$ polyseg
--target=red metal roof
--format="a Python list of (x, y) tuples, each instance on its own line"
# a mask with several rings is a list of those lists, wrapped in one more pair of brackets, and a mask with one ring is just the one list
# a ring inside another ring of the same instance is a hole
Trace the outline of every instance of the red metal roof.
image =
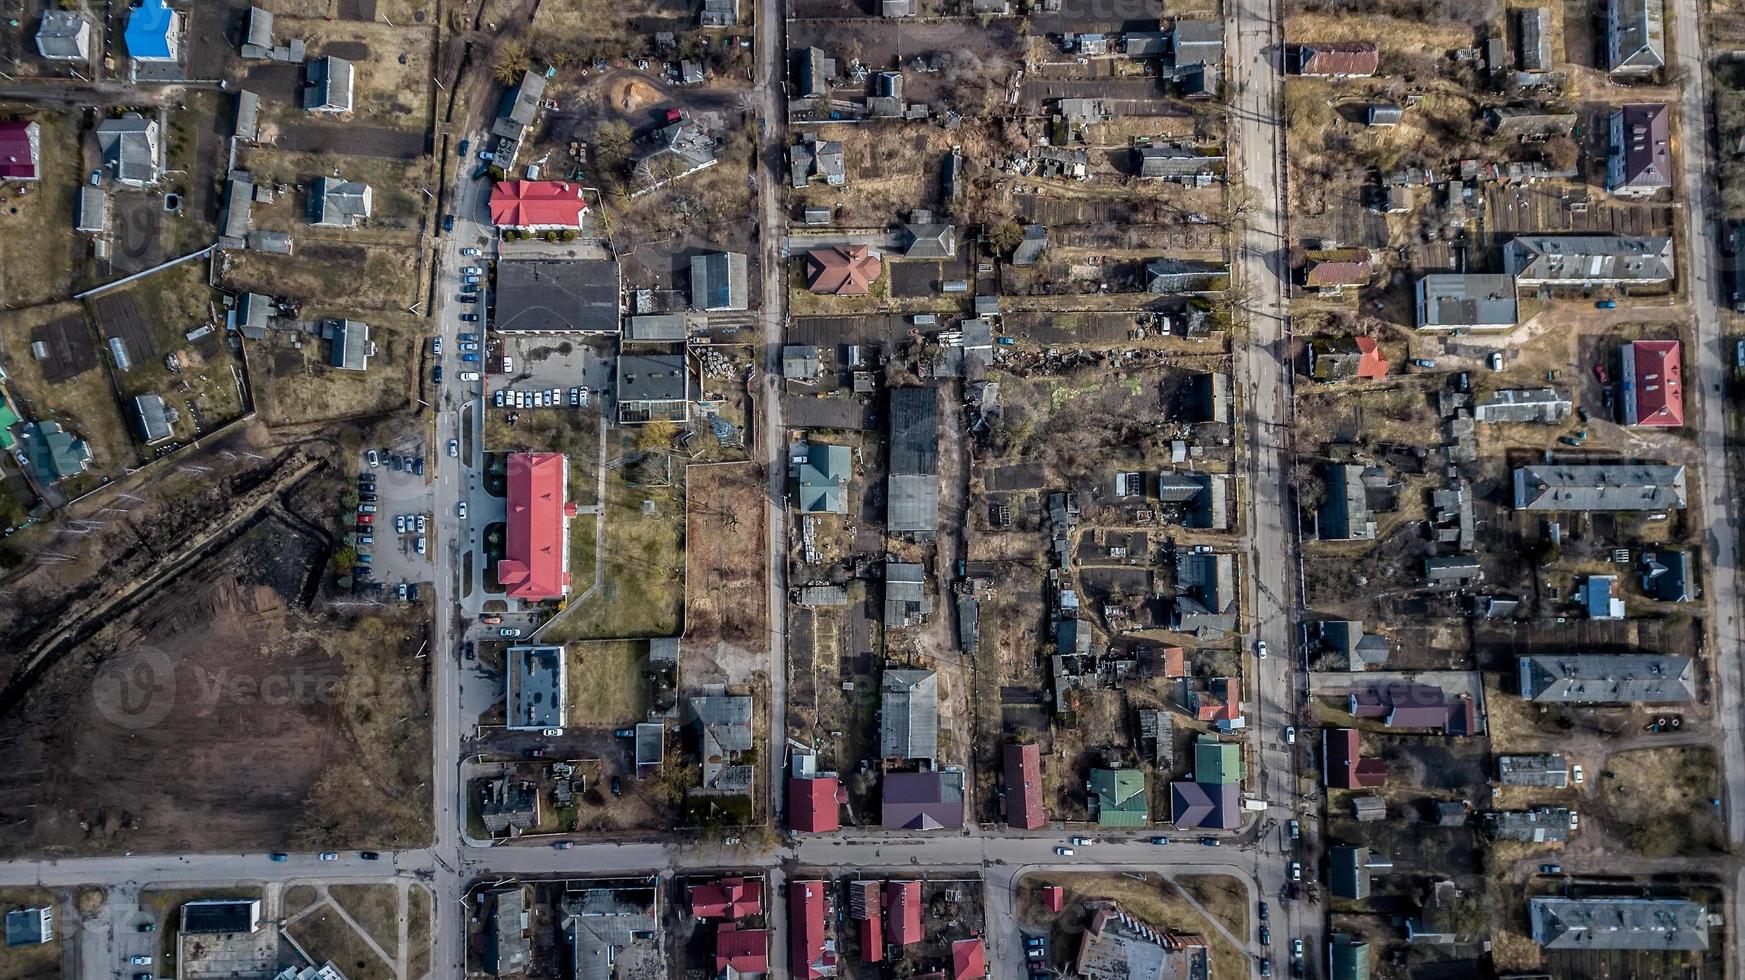
[(715, 970), (718, 975), (730, 969), (741, 974), (760, 974), (769, 972), (768, 949), (768, 929), (740, 929), (728, 922), (717, 930), (715, 952)]
[(897, 945), (908, 945), (918, 942), (923, 938), (921, 916), (922, 895), (920, 881), (893, 881), (886, 883), (887, 916), (890, 924), (890, 941)]
[(789, 825), (792, 830), (817, 833), (834, 832), (840, 828), (838, 799), (838, 779), (834, 776), (822, 776), (811, 778), (791, 777), (788, 781), (789, 811)]
[(1379, 68), (1379, 51), (1376, 44), (1365, 42), (1337, 42), (1302, 45), (1298, 50), (1298, 75), (1350, 76), (1373, 76)]
[(881, 259), (866, 245), (838, 245), (812, 250), (807, 254), (807, 275), (808, 289), (813, 293), (852, 296), (867, 295), (873, 282), (878, 279), (882, 271)]
[(39, 139), (40, 127), (35, 122), (27, 121), (0, 122), (0, 180), (33, 180), (39, 178)]
[(1043, 904), (1048, 911), (1058, 913), (1064, 910), (1064, 888), (1060, 886), (1046, 886), (1041, 889)]
[(715, 882), (692, 886), (687, 895), (693, 917), (705, 919), (721, 918), (735, 920), (762, 913), (762, 884), (760, 880), (740, 877), (728, 877)]
[(954, 941), (952, 945), (953, 975), (954, 980), (975, 980), (986, 976), (985, 950), (981, 938)]
[(1214, 722), (1234, 722), (1241, 717), (1241, 691), (1239, 679), (1232, 677), (1217, 677), (1209, 680), (1207, 692), (1198, 696), (1196, 718), (1201, 721)]
[(497, 183), (492, 188), (490, 207), (492, 222), (498, 226), (515, 228), (538, 227), (580, 228), (587, 205), (583, 199), (581, 185), (560, 181), (509, 180)]
[(562, 453), (511, 453), (508, 458), (507, 495), (507, 530), (504, 557), (497, 565), (498, 578), (509, 596), (537, 601), (567, 595), (570, 579), (567, 563), (568, 518), (574, 514), (575, 507), (567, 501), (567, 460)]
[(1661, 427), (1678, 427), (1684, 425), (1684, 415), (1680, 342), (1671, 340), (1648, 340), (1626, 344), (1622, 354), (1622, 383), (1625, 405), (1626, 425)]
[(1354, 342), (1361, 354), (1357, 371), (1357, 377), (1369, 379), (1378, 379), (1386, 376), (1389, 368), (1389, 363), (1381, 351), (1378, 341), (1370, 337), (1357, 337)]
[(825, 951), (826, 935), (825, 883), (820, 880), (790, 882), (789, 892), (790, 974), (799, 980), (813, 980), (828, 975), (827, 970), (834, 966), (834, 954)]
[(1037, 829), (1047, 824), (1047, 818), (1044, 809), (1039, 747), (1034, 744), (1008, 744), (1005, 749), (1005, 818), (1009, 826), (1025, 829)]

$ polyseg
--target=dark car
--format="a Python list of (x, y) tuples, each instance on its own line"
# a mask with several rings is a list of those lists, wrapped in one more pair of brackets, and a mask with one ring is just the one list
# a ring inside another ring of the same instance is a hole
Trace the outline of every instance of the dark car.
[(443, 219), (443, 231), (448, 232), (452, 231), (454, 226), (454, 216), (451, 214), (446, 214)]
[(420, 476), (424, 475), (425, 462), (423, 457), (418, 457), (413, 462), (412, 470), (415, 475)]
[(1258, 931), (1259, 943), (1263, 946), (1269, 946), (1271, 938), (1269, 926), (1261, 925)]
[(611, 778), (610, 785), (610, 789), (614, 797), (621, 797), (623, 794), (623, 788), (622, 781), (620, 776), (615, 775)]
[(432, 382), (438, 384), (442, 382), (443, 370), (441, 365), (437, 365), (432, 370)]
[(1258, 904), (1258, 917), (1261, 922), (1268, 921), (1269, 910), (1268, 903), (1261, 900)]
[(379, 852), (369, 851), (362, 851), (358, 853), (361, 860), (372, 861), (379, 860), (380, 856)]
[(377, 501), (378, 495), (371, 492), (361, 492), (357, 495), (360, 501), (371, 502)]
[(457, 155), (464, 160), (468, 155), (470, 148), (470, 139), (462, 139), (458, 146)]
[(156, 931), (156, 924), (152, 922), (139, 923), (138, 931), (142, 933), (151, 933)]
[(1202, 846), (1214, 847), (1221, 846), (1221, 842), (1218, 838), (1212, 837), (1200, 837), (1199, 842)]

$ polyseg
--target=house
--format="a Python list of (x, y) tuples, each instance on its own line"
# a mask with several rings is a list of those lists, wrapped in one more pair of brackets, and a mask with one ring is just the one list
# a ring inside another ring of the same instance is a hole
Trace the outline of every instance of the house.
[(40, 124), (34, 121), (16, 120), (0, 122), (0, 181), (34, 181), (40, 179)]
[(900, 387), (889, 390), (889, 464), (887, 480), (887, 530), (893, 533), (929, 536), (937, 532), (939, 516), (939, 426), (938, 391), (931, 387)]
[(1377, 340), (1371, 337), (1356, 337), (1348, 336), (1330, 337), (1318, 336), (1310, 339), (1307, 349), (1308, 374), (1317, 381), (1330, 382), (1360, 379), (1371, 380), (1386, 377), (1389, 366)]
[(881, 884), (878, 880), (861, 879), (848, 882), (849, 898), (849, 916), (858, 926), (861, 961), (865, 963), (883, 962), (885, 944), (881, 914), (883, 905)]
[(917, 944), (925, 938), (922, 921), (923, 905), (922, 882), (915, 880), (888, 880), (884, 887), (884, 903), (890, 926), (889, 935), (890, 944), (899, 947)]
[(159, 128), (156, 120), (147, 118), (136, 112), (129, 112), (118, 118), (105, 119), (96, 126), (96, 135), (105, 174), (118, 183), (132, 188), (144, 188), (157, 182), (159, 171)]
[(938, 758), (938, 691), (936, 673), (931, 670), (886, 668), (881, 675), (880, 758), (896, 760), (917, 760), (932, 763)]
[(1215, 735), (1201, 734), (1195, 739), (1193, 779), (1171, 782), (1171, 822), (1179, 829), (1208, 829), (1235, 830), (1241, 825), (1240, 787), (1243, 778), (1242, 745), (1238, 742), (1224, 741)]
[(1362, 758), (1361, 749), (1361, 734), (1354, 728), (1329, 728), (1322, 731), (1323, 750), (1324, 784), (1330, 788), (1343, 789), (1360, 789), (1382, 786), (1386, 779), (1386, 768), (1382, 760)]
[(688, 726), (696, 730), (702, 771), (699, 790), (736, 795), (750, 793), (754, 777), (754, 767), (741, 763), (741, 756), (753, 749), (755, 742), (752, 726), (753, 700), (751, 696), (711, 693), (689, 698), (686, 703)]
[(53, 907), (48, 906), (36, 906), (7, 911), (5, 919), (6, 946), (10, 948), (45, 944), (55, 939)]
[(1485, 110), (1485, 121), (1496, 137), (1527, 142), (1541, 142), (1552, 139), (1572, 137), (1580, 118), (1574, 113), (1550, 110), (1534, 106), (1504, 106)]
[(1235, 628), (1236, 613), (1235, 570), (1234, 559), (1231, 554), (1189, 554), (1178, 561), (1176, 572), (1176, 594), (1171, 628), (1184, 632), (1226, 633)]
[(794, 60), (795, 98), (805, 98), (819, 96), (828, 97), (831, 81), (837, 74), (836, 60), (827, 56), (820, 48), (808, 47), (797, 50)]
[(482, 781), (480, 812), (485, 827), (492, 835), (513, 834), (530, 829), (539, 822), (539, 793), (537, 783), (514, 780), (504, 776)]
[(567, 595), (570, 588), (569, 523), (577, 508), (567, 497), (568, 463), (565, 454), (550, 452), (523, 452), (507, 454), (507, 526), (503, 556), (496, 566), (497, 577), (509, 597), (534, 603)]
[(791, 471), (796, 487), (797, 507), (802, 513), (848, 514), (848, 488), (853, 475), (852, 451), (845, 446), (808, 442), (795, 444), (790, 455)]
[(1670, 154), (1669, 109), (1665, 103), (1620, 105), (1610, 113), (1606, 190), (1620, 197), (1648, 197), (1671, 185), (1672, 165)]
[(617, 333), (620, 329), (621, 299), (621, 269), (615, 258), (563, 260), (511, 260), (497, 262), (494, 299), (496, 313), (492, 328), (501, 333)]
[(1121, 54), (1131, 58), (1143, 58), (1162, 57), (1169, 53), (1169, 34), (1162, 31), (1124, 33), (1121, 38)]
[(84, 472), (89, 468), (92, 454), (88, 443), (70, 433), (58, 422), (46, 420), (32, 420), (24, 423), (21, 432), (22, 448), (29, 460), (38, 481), (45, 484), (54, 484)]
[(1190, 100), (1205, 100), (1217, 98), (1222, 86), (1222, 68), (1216, 64), (1195, 64), (1175, 68), (1174, 79), (1179, 95)]
[(1572, 898), (1549, 895), (1530, 896), (1528, 906), (1531, 939), (1545, 949), (1598, 950), (1693, 951), (1709, 949), (1710, 917), (1704, 905), (1683, 899), (1628, 896)]
[(1099, 980), (1201, 980), (1211, 975), (1206, 941), (1201, 936), (1176, 933), (1149, 925), (1114, 902), (1090, 901), (1085, 904), (1092, 913), (1089, 923), (1081, 934), (1073, 967), (1078, 976)]
[(309, 198), (309, 221), (315, 227), (354, 228), (370, 218), (373, 208), (373, 190), (370, 185), (361, 182), (344, 180), (334, 177), (319, 177), (316, 181)]
[(1379, 50), (1376, 44), (1365, 42), (1335, 42), (1299, 45), (1295, 50), (1292, 66), (1296, 75), (1340, 78), (1374, 76), (1379, 68)]
[(717, 928), (714, 952), (714, 968), (717, 975), (730, 980), (766, 974), (769, 970), (768, 946), (770, 930), (743, 928), (731, 922)]
[(1498, 782), (1503, 785), (1563, 789), (1568, 787), (1570, 775), (1568, 757), (1560, 752), (1543, 754), (1503, 755), (1497, 756)]
[(20, 424), (21, 418), (8, 402), (4, 392), (0, 390), (0, 450), (9, 451), (17, 447), (17, 440), (11, 430)]
[(1384, 636), (1365, 633), (1362, 621), (1340, 620), (1322, 620), (1317, 625), (1321, 646), (1330, 654), (1342, 661), (1344, 670), (1360, 672), (1369, 668), (1385, 665), (1390, 655), (1390, 645)]
[(1149, 824), (1149, 803), (1144, 772), (1137, 769), (1092, 769), (1086, 788), (1093, 819), (1099, 828), (1140, 828)]
[(840, 141), (820, 141), (814, 136), (803, 139), (789, 149), (790, 174), (792, 186), (797, 189), (805, 187), (814, 180), (823, 179), (828, 186), (843, 186), (846, 182), (844, 147)]
[(135, 61), (150, 63), (174, 63), (180, 59), (182, 14), (169, 5), (168, 0), (137, 0), (130, 8), (123, 36), (127, 55)]
[(1463, 587), (1483, 578), (1482, 565), (1476, 557), (1464, 555), (1436, 555), (1424, 558), (1424, 579), (1428, 585), (1433, 587), (1442, 586)]
[(1689, 656), (1640, 654), (1544, 654), (1518, 656), (1519, 692), (1523, 699), (1548, 704), (1678, 704), (1696, 699), (1693, 659)]
[(1684, 417), (1680, 342), (1675, 340), (1648, 340), (1625, 343), (1621, 351), (1620, 392), (1625, 425), (1647, 427), (1681, 427)]
[(191, 935), (244, 935), (256, 933), (261, 927), (261, 900), (244, 898), (195, 899), (184, 903), (179, 910), (179, 931)]
[(588, 207), (580, 184), (565, 181), (507, 180), (492, 184), (489, 207), (492, 223), (501, 228), (533, 233), (549, 231), (580, 231), (584, 226), (584, 217)]
[(566, 659), (564, 647), (557, 645), (523, 645), (509, 647), (505, 655), (505, 728), (510, 730), (533, 731), (564, 728), (566, 712)]
[(761, 879), (732, 876), (698, 885), (692, 885), (686, 890), (691, 917), (699, 919), (721, 919), (731, 921), (762, 915), (763, 883)]
[(620, 353), (617, 363), (617, 382), (618, 420), (621, 425), (637, 424), (660, 420), (688, 421), (693, 393), (688, 355), (681, 351), (676, 353), (646, 354)]
[(268, 330), (277, 314), (273, 301), (262, 293), (246, 292), (238, 296), (235, 313), (235, 327), (246, 339), (257, 340), (264, 339)]
[(620, 961), (641, 963), (652, 969), (663, 969), (661, 944), (664, 934), (658, 881), (593, 888), (564, 892), (558, 902), (559, 927), (569, 947), (567, 953), (574, 980), (611, 980), (618, 972), (614, 966)]
[(1684, 466), (1649, 464), (1577, 465), (1543, 463), (1515, 468), (1513, 474), (1513, 505), (1516, 509), (1555, 512), (1646, 512), (1683, 508), (1686, 504), (1686, 479)]
[(699, 16), (699, 26), (706, 28), (730, 28), (738, 25), (739, 0), (704, 0), (704, 4)]
[(1571, 811), (1564, 807), (1539, 806), (1526, 811), (1492, 811), (1484, 815), (1486, 828), (1495, 840), (1528, 843), (1560, 843), (1569, 840), (1571, 825)]
[(1370, 948), (1368, 943), (1356, 940), (1344, 933), (1334, 933), (1329, 943), (1328, 956), (1331, 980), (1368, 980), (1372, 977), (1370, 962)]
[(1349, 797), (1352, 808), (1352, 819), (1358, 822), (1378, 822), (1386, 818), (1387, 807), (1384, 799), (1379, 796), (1366, 795)]
[(1597, 620), (1620, 620), (1625, 618), (1625, 603), (1618, 593), (1618, 581), (1615, 575), (1587, 575), (1574, 591), (1573, 598), (1584, 606), (1589, 618)]
[(1048, 244), (1048, 229), (1042, 225), (1024, 225), (1022, 239), (1014, 250), (1011, 261), (1014, 266), (1023, 267), (1034, 266), (1041, 258)]
[(238, 90), (233, 126), (233, 132), (236, 139), (250, 143), (257, 142), (259, 138), (260, 97), (256, 93), (246, 90)]
[(517, 886), (490, 890), (491, 924), (485, 932), (484, 967), (491, 976), (508, 977), (524, 972), (529, 965), (531, 944), (526, 926), (529, 912), (523, 887)]
[(1429, 331), (1490, 330), (1508, 329), (1516, 325), (1518, 316), (1515, 282), (1511, 275), (1493, 274), (1435, 273), (1420, 277), (1416, 286), (1416, 325), (1418, 329)]
[(1133, 151), (1137, 175), (1143, 179), (1167, 179), (1187, 183), (1195, 183), (1215, 175), (1225, 158), (1221, 156), (1203, 154), (1193, 147), (1174, 143), (1152, 143), (1134, 147)]
[(1443, 688), (1424, 684), (1390, 682), (1376, 684), (1350, 692), (1347, 697), (1347, 710), (1354, 718), (1381, 719), (1389, 729), (1429, 729), (1445, 735), (1474, 735), (1480, 733), (1475, 701), (1469, 696), (1451, 697)]
[(1665, 285), (1672, 282), (1675, 272), (1672, 239), (1668, 237), (1634, 237), (1591, 235), (1542, 236), (1513, 237), (1503, 248), (1504, 270), (1523, 288), (1546, 287), (1572, 287), (1585, 289), (1600, 286)]
[(1552, 387), (1533, 389), (1496, 389), (1481, 397), (1472, 404), (1472, 413), (1475, 421), (1486, 423), (1534, 423), (1553, 424), (1568, 418), (1573, 410), (1573, 404), (1569, 396)]
[(35, 41), (39, 55), (46, 60), (66, 62), (89, 62), (91, 26), (89, 21), (80, 11), (49, 8), (43, 11), (35, 37)]
[(747, 255), (736, 252), (713, 252), (694, 256), (690, 260), (692, 308), (705, 311), (738, 311), (748, 309)]
[(1326, 490), (1317, 513), (1317, 538), (1324, 541), (1357, 540), (1373, 540), (1376, 535), (1376, 522), (1368, 503), (1368, 487), (1371, 477), (1365, 467), (1359, 464), (1327, 464), (1324, 469)]
[(1373, 275), (1372, 252), (1363, 248), (1347, 247), (1311, 250), (1306, 254), (1307, 262), (1304, 269), (1304, 285), (1312, 290), (1336, 292), (1348, 287), (1360, 287), (1368, 285)]
[(911, 772), (887, 772), (883, 778), (881, 809), (881, 826), (886, 829), (929, 830), (957, 829), (963, 825), (963, 774), (961, 770)]
[(1145, 269), (1147, 293), (1168, 294), (1191, 292), (1215, 292), (1227, 287), (1229, 280), (1229, 268), (1227, 264), (1194, 260), (1172, 259), (1156, 259), (1147, 263)]
[(910, 259), (948, 259), (956, 256), (956, 240), (954, 227), (947, 223), (933, 222), (931, 211), (916, 211), (911, 214), (911, 221), (904, 226), (904, 234), (907, 240), (902, 257)]
[(790, 770), (787, 785), (788, 804), (787, 811), (789, 827), (796, 832), (815, 833), (834, 832), (840, 828), (839, 809), (840, 788), (837, 773), (820, 773), (815, 771), (815, 756), (809, 753), (796, 753), (790, 760)]
[(492, 123), (491, 134), (498, 142), (497, 162), (506, 169), (511, 166), (529, 129), (537, 118), (543, 101), (548, 79), (544, 73), (531, 70), (523, 70), (515, 83), (506, 90), (499, 104), (497, 115)]
[(1004, 749), (1004, 804), (1005, 820), (1008, 826), (1025, 830), (1039, 829), (1048, 823), (1044, 807), (1043, 791), (1039, 746), (1033, 743), (1024, 744), (1008, 743)]
[(1549, 7), (1528, 7), (1518, 9), (1520, 54), (1519, 63), (1522, 70), (1528, 72), (1546, 72), (1553, 68), (1551, 11)]
[(880, 16), (887, 18), (895, 18), (911, 16), (914, 14), (914, 0), (881, 0), (880, 9)]
[(162, 397), (154, 393), (147, 393), (136, 396), (133, 401), (134, 417), (138, 432), (144, 444), (149, 446), (169, 439), (172, 434), (171, 423), (174, 419), (172, 410), (167, 407)]
[(1356, 846), (1334, 846), (1329, 849), (1329, 891), (1334, 897), (1356, 901), (1366, 900), (1370, 894), (1372, 872), (1379, 870), (1391, 870), (1392, 862), (1384, 855), (1373, 853), (1368, 847)]
[(305, 111), (338, 114), (351, 112), (353, 108), (355, 69), (351, 62), (331, 55), (307, 62), (303, 99)]
[(951, 945), (952, 969), (950, 976), (951, 980), (979, 980), (987, 975), (985, 950), (982, 939), (978, 938), (954, 940)]
[(864, 296), (869, 294), (873, 285), (882, 273), (882, 262), (878, 253), (869, 246), (864, 244), (838, 245), (810, 250), (806, 256), (806, 272), (807, 288), (817, 295)]
[(1217, 66), (1223, 62), (1223, 23), (1217, 20), (1203, 19), (1178, 19), (1173, 25), (1171, 33), (1171, 43), (1173, 54), (1173, 64), (1178, 67), (1200, 64)]
[(718, 162), (715, 140), (697, 124), (687, 119), (680, 119), (669, 124), (655, 134), (651, 147), (634, 161), (639, 172), (645, 167), (649, 178), (632, 194), (642, 194), (713, 166)]
[(75, 217), (75, 230), (84, 233), (103, 235), (108, 232), (110, 220), (110, 196), (101, 188), (91, 186), (87, 183), (80, 186)]
[(371, 338), (369, 324), (348, 319), (328, 319), (321, 322), (321, 335), (330, 345), (329, 366), (345, 370), (362, 371), (367, 370), (369, 358), (376, 355), (376, 346)]
[(1666, 65), (1664, 5), (1663, 0), (1607, 0), (1605, 29), (1606, 51), (1606, 69), (1614, 76), (1637, 77), (1652, 75)]
[(1664, 602), (1684, 602), (1694, 600), (1700, 593), (1690, 578), (1690, 565), (1688, 552), (1682, 550), (1660, 549), (1656, 550), (1645, 550), (1638, 556), (1642, 590), (1652, 598)]

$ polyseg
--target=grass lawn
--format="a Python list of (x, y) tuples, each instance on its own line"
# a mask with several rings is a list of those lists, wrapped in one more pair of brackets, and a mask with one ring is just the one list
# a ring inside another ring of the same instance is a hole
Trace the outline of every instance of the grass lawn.
[(648, 643), (640, 640), (610, 640), (569, 643), (566, 647), (566, 696), (568, 703), (568, 723), (579, 726), (595, 725), (606, 726), (626, 725), (642, 720), (646, 707), (647, 684), (642, 673), (647, 663)]
[(428, 972), (431, 952), (432, 895), (420, 885), (413, 885), (407, 891), (408, 915), (407, 948), (406, 952), (407, 976), (413, 978), (420, 977)]
[(604, 523), (604, 580), (600, 590), (585, 600), (572, 602), (549, 628), (546, 635), (553, 640), (669, 636), (680, 632), (684, 583), (684, 490), (676, 486), (634, 486), (627, 484), (626, 466), (608, 473)]
[(75, 233), (72, 228), (78, 190), (84, 171), (81, 149), (82, 127), (75, 115), (38, 110), (29, 116), (40, 125), (40, 150), (39, 171), (44, 179), (27, 183), (11, 181), (0, 187), (0, 292), (10, 306), (21, 307), (68, 296), (76, 268), (87, 253), (86, 236)]
[(1709, 800), (1718, 796), (1719, 786), (1715, 751), (1703, 745), (1636, 750), (1612, 755), (1606, 761), (1605, 770), (1616, 777), (1599, 779), (1603, 799), (1610, 812), (1612, 829), (1636, 851), (1646, 857), (1718, 853), (1724, 846), (1722, 829)]
[(281, 898), (281, 908), (283, 916), (288, 919), (297, 913), (319, 901), (320, 897), (312, 886), (304, 885), (294, 885), (285, 890)]
[[(288, 336), (275, 331), (262, 341), (248, 343), (246, 348), (262, 418), (276, 425), (381, 414), (405, 407), (418, 382), (413, 373), (420, 362), (419, 344), (426, 322), (407, 314), (369, 314), (372, 341), (378, 346), (366, 372), (336, 370), (328, 365), (325, 344), (305, 338), (301, 349), (291, 346)], [(342, 313), (305, 309), (306, 317), (338, 316)]]
[[(63, 943), (57, 938), (46, 943), (24, 947), (11, 947), (0, 949), (0, 980), (41, 980), (52, 977), (59, 977)], [(57, 922), (61, 915), (58, 902), (49, 890), (36, 887), (0, 888), (0, 907), (8, 911), (23, 908), (47, 906), (53, 908)]]
[(401, 311), (423, 298), (417, 283), (419, 249), (402, 245), (348, 244), (299, 246), (297, 255), (283, 256), (250, 251), (227, 253), (223, 285), (237, 291), (251, 290), (274, 296), (295, 298), (314, 303), (330, 302), (334, 297), (335, 269), (344, 268), (345, 299), (353, 306), (353, 318), (370, 321), (371, 315), (358, 315), (358, 311)]
[(328, 887), (329, 896), (389, 954), (397, 953), (398, 943), (399, 889), (393, 885), (332, 885)]
[(330, 960), (351, 980), (393, 980), (394, 972), (339, 915), (332, 907), (324, 906), (289, 926), (286, 931), (316, 963)]

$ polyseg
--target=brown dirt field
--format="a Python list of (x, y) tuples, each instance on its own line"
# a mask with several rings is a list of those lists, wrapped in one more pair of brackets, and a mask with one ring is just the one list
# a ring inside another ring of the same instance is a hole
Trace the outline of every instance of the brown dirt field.
[(28, 814), (0, 829), (0, 852), (61, 854), (115, 851), (410, 845), (427, 839), (428, 792), (418, 788), (428, 750), (423, 663), (407, 657), (421, 627), (377, 616), (354, 621), (304, 606), (312, 575), (325, 560), (325, 547), (282, 518), (267, 515), (225, 547), (133, 607), (116, 612), (102, 629), (47, 668), (16, 709), (0, 720), (0, 737), (13, 749), (14, 775), (0, 791), (0, 812)]
[(410, 248), (321, 242), (311, 246), (300, 242), (295, 255), (281, 256), (249, 251), (224, 253), (220, 278), (227, 289), (258, 291), (268, 295), (318, 302), (332, 299), (334, 269), (348, 269), (353, 317), (369, 320), (368, 314), (357, 317), (358, 311), (399, 311), (424, 298), (418, 288), (419, 249)]
[(687, 640), (699, 642), (717, 642), (762, 648), (767, 628), (765, 489), (764, 479), (755, 463), (692, 466), (687, 469)]
[(428, 972), (431, 953), (431, 943), (432, 895), (420, 885), (413, 885), (407, 891), (408, 915), (407, 948), (406, 952), (407, 968), (406, 974), (409, 980), (416, 980)]
[(1648, 857), (1717, 852), (1723, 845), (1722, 831), (1707, 801), (1718, 793), (1717, 759), (1712, 749), (1702, 746), (1634, 750), (1611, 755), (1605, 762), (1605, 772), (1616, 773), (1613, 779), (1599, 772), (1600, 797), (1610, 812), (1610, 828), (1636, 851)]
[(613, 102), (625, 113), (634, 113), (663, 101), (664, 97), (657, 89), (640, 79), (632, 78), (613, 89)]

